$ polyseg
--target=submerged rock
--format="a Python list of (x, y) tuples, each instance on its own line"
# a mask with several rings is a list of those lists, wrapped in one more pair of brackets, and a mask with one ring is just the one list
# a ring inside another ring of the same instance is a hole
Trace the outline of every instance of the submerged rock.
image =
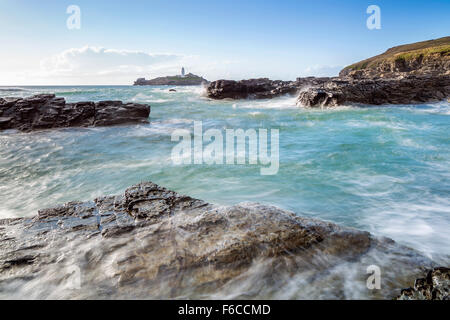
[(23, 131), (67, 127), (111, 126), (112, 125), (142, 123), (147, 123), (150, 112), (150, 106), (141, 104), (131, 103), (123, 103), (120, 101), (102, 101), (97, 103), (91, 102), (66, 103), (64, 98), (57, 97), (53, 94), (43, 94), (25, 98), (0, 98), (0, 130), (11, 129), (17, 129)]
[[(126, 298), (149, 299), (163, 298), (198, 299), (215, 298), (332, 299), (391, 298), (422, 272), (422, 267), (432, 267), (432, 262), (411, 249), (400, 246), (388, 239), (378, 239), (368, 233), (309, 218), (305, 218), (274, 207), (247, 203), (229, 207), (217, 206), (176, 193), (149, 182), (136, 185), (126, 190), (123, 195), (99, 198), (91, 202), (73, 202), (51, 209), (41, 210), (36, 217), (0, 220), (0, 298), (34, 298), (111, 299)], [(372, 264), (382, 269), (382, 290), (367, 289), (367, 268)]]
[(420, 278), (415, 281), (414, 287), (402, 290), (401, 294), (396, 300), (450, 300), (450, 269), (442, 267), (440, 268), (436, 268), (427, 272), (426, 278)]

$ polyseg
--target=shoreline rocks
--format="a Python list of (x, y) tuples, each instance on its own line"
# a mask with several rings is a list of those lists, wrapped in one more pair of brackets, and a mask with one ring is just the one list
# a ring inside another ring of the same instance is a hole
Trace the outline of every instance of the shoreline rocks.
[(316, 85), (326, 82), (330, 78), (321, 78), (309, 77), (307, 78), (299, 78), (295, 81), (291, 81), (271, 80), (267, 78), (252, 79), (239, 81), (229, 80), (220, 80), (212, 82), (207, 86), (207, 97), (218, 100), (225, 99), (267, 99), (285, 95), (295, 95), (302, 87)]
[[(231, 206), (218, 206), (187, 196), (181, 195), (150, 182), (146, 182), (130, 187), (122, 195), (102, 197), (88, 202), (72, 202), (54, 208), (41, 210), (36, 217), (0, 220), (0, 298), (57, 299), (159, 299), (165, 298), (187, 299), (391, 299), (412, 280), (422, 273), (422, 267), (433, 268), (433, 262), (413, 250), (399, 245), (389, 239), (374, 237), (369, 233), (310, 218), (302, 217), (276, 207), (247, 203)], [(367, 289), (367, 266), (378, 265), (382, 270), (382, 290)]]
[(15, 129), (22, 131), (29, 131), (55, 128), (74, 127), (86, 127), (107, 126), (127, 124), (131, 124), (148, 123), (148, 119), (151, 110), (149, 105), (133, 103), (124, 103), (120, 101), (101, 101), (96, 103), (90, 102), (66, 103), (65, 98), (57, 97), (53, 94), (42, 94), (24, 98), (0, 98), (0, 130)]
[(297, 105), (304, 107), (332, 107), (347, 104), (363, 104), (372, 105), (425, 103), (443, 101), (448, 101), (450, 94), (450, 76), (420, 76), (408, 75), (404, 77), (387, 79), (382, 78), (370, 79), (336, 78), (299, 78), (295, 81), (275, 81), (265, 78), (236, 81), (230, 80), (220, 80), (212, 82), (207, 88), (207, 97), (217, 100), (228, 99), (269, 99), (286, 95), (297, 96)]
[(333, 107), (348, 104), (360, 104), (373, 105), (426, 103), (444, 101), (450, 101), (450, 76), (445, 75), (439, 76), (428, 75), (424, 76), (407, 75), (396, 78), (355, 79), (350, 77), (340, 78), (299, 78), (295, 81), (275, 81), (265, 78), (236, 81), (230, 80), (220, 80), (211, 82), (207, 89), (207, 97), (215, 100), (230, 99), (269, 99), (286, 95), (297, 96), (297, 105), (303, 107)]
[(439, 267), (441, 268), (436, 268), (427, 272), (426, 277), (417, 279), (416, 280), (413, 287), (406, 289), (402, 290), (401, 295), (396, 300), (450, 300), (450, 268)]
[(354, 64), (345, 68), (340, 72), (339, 77), (329, 78), (299, 78), (295, 81), (273, 81), (266, 78), (236, 81), (222, 80), (212, 82), (207, 89), (207, 97), (214, 99), (261, 99), (272, 98), (283, 95), (298, 95), (298, 105), (305, 107), (332, 107), (347, 104), (363, 104), (372, 105), (395, 104), (408, 104), (444, 101), (450, 99), (450, 36), (439, 39), (398, 46), (390, 49), (384, 53)]
[(450, 95), (450, 76), (442, 76), (438, 77), (426, 76), (421, 77), (409, 76), (398, 79), (365, 79), (357, 80), (348, 78), (344, 79), (333, 79), (319, 86), (312, 86), (301, 91), (298, 97), (297, 105), (307, 107), (332, 107), (347, 104), (363, 104), (372, 105), (395, 104), (406, 104), (423, 103), (443, 101)]

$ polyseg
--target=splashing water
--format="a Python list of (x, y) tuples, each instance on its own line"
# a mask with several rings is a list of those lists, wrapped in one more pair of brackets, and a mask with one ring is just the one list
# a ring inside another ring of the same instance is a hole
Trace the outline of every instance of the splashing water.
[[(271, 100), (211, 101), (204, 97), (202, 87), (175, 87), (176, 92), (170, 92), (168, 87), (93, 86), (89, 87), (36, 87), (2, 88), (0, 96), (27, 96), (39, 93), (55, 93), (70, 102), (84, 101), (117, 100), (152, 104), (152, 111), (149, 125), (102, 128), (74, 128), (30, 133), (0, 132), (0, 218), (32, 216), (40, 209), (75, 200), (90, 200), (101, 195), (121, 193), (124, 189), (140, 181), (149, 180), (176, 191), (217, 204), (233, 204), (244, 201), (250, 201), (276, 205), (296, 212), (301, 215), (310, 216), (369, 231), (377, 235), (387, 236), (421, 251), (430, 257), (448, 264), (450, 251), (450, 135), (450, 103), (423, 105), (372, 107), (346, 107), (324, 110), (307, 110), (295, 106), (295, 98), (284, 97)], [(261, 176), (259, 166), (194, 165), (174, 166), (171, 161), (171, 151), (175, 143), (171, 142), (171, 133), (176, 129), (185, 128), (191, 130), (194, 120), (203, 121), (204, 131), (211, 128), (224, 129), (276, 128), (280, 130), (280, 170), (277, 176)]]

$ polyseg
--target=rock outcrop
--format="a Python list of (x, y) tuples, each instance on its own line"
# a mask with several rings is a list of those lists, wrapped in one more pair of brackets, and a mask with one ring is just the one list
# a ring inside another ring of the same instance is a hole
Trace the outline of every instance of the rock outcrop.
[(184, 76), (175, 76), (159, 77), (154, 79), (148, 80), (144, 78), (140, 78), (135, 81), (134, 86), (155, 86), (162, 85), (185, 86), (193, 86), (207, 84), (210, 82), (202, 77), (190, 73)]
[(284, 95), (296, 95), (300, 89), (306, 86), (318, 85), (326, 82), (330, 78), (319, 78), (310, 77), (306, 78), (299, 78), (295, 81), (291, 81), (271, 80), (267, 78), (253, 79), (237, 81), (231, 80), (220, 80), (211, 82), (207, 88), (207, 97), (214, 99), (265, 99), (272, 98)]
[[(413, 250), (400, 246), (388, 239), (378, 239), (368, 233), (309, 218), (305, 218), (274, 207), (246, 203), (229, 207), (216, 206), (187, 196), (183, 196), (152, 183), (142, 183), (129, 188), (123, 195), (99, 198), (90, 202), (73, 202), (51, 209), (41, 210), (36, 217), (0, 220), (0, 298), (65, 299), (169, 298), (198, 299), (214, 298), (307, 299), (358, 299), (365, 298), (382, 299), (391, 298), (421, 273), (421, 266), (432, 267), (432, 262)], [(382, 290), (367, 289), (367, 268), (370, 264), (382, 268)]]
[(302, 91), (299, 95), (298, 104), (305, 107), (331, 107), (346, 104), (367, 104), (371, 105), (394, 104), (409, 104), (442, 101), (450, 96), (450, 36), (440, 39), (421, 42), (391, 48), (382, 54), (357, 63), (343, 69), (340, 73), (340, 78), (329, 81), (320, 86), (314, 86)]
[(143, 123), (147, 123), (150, 112), (150, 106), (141, 104), (131, 103), (123, 103), (120, 101), (102, 101), (97, 103), (91, 102), (66, 103), (64, 98), (57, 97), (53, 94), (43, 94), (25, 98), (0, 98), (0, 130), (11, 129), (17, 129), (23, 131), (67, 127), (109, 126), (113, 125)]
[(440, 268), (436, 268), (432, 270), (429, 270), (425, 278), (420, 278), (416, 280), (413, 287), (406, 289), (402, 290), (401, 294), (396, 300), (450, 300), (450, 269), (442, 267)]
[(226, 98), (237, 99), (258, 99), (271, 98), (287, 94), (298, 95), (298, 105), (305, 107), (331, 107), (346, 104), (362, 104), (371, 105), (424, 103), (429, 102), (442, 101), (450, 97), (450, 36), (439, 39), (400, 46), (392, 48), (383, 54), (376, 56), (347, 67), (341, 71), (339, 77), (331, 78), (299, 78), (295, 81), (274, 81), (267, 79), (255, 79), (238, 81), (222, 80), (212, 82), (207, 89), (207, 96), (213, 99), (222, 99)]
[(450, 96), (450, 76), (443, 76), (439, 77), (429, 76), (415, 77), (417, 76), (410, 76), (400, 79), (363, 79), (359, 80), (351, 79), (337, 79), (331, 80), (319, 86), (313, 86), (305, 89), (300, 92), (298, 98), (298, 105), (305, 107), (330, 107), (348, 104), (383, 105), (384, 104), (405, 104), (435, 102), (445, 100), (446, 97)]

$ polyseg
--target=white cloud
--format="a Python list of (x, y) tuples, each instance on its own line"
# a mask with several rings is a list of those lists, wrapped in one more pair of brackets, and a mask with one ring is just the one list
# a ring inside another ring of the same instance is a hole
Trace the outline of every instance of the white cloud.
[(179, 74), (181, 67), (185, 67), (187, 71), (202, 76), (211, 81), (219, 79), (233, 79), (238, 80), (246, 78), (265, 77), (276, 79), (292, 80), (300, 76), (330, 76), (337, 75), (342, 68), (341, 66), (312, 65), (306, 68), (300, 65), (291, 67), (288, 73), (283, 63), (268, 65), (264, 62), (251, 60), (190, 55), (167, 53), (150, 53), (138, 51), (111, 49), (99, 47), (86, 46), (81, 48), (71, 48), (48, 57), (38, 57), (27, 59), (19, 56), (15, 61), (12, 56), (8, 60), (0, 59), (0, 85), (99, 85), (132, 84), (137, 78), (144, 77), (148, 79), (156, 77)]
[(128, 83), (138, 77), (151, 73), (169, 63), (174, 65), (184, 57), (182, 55), (172, 54), (150, 54), (145, 52), (139, 51), (120, 50), (86, 46), (82, 48), (71, 48), (53, 56), (42, 60), (40, 64), (40, 78), (66, 79), (62, 82), (70, 82), (70, 79), (77, 80), (85, 79), (88, 83)]
[(39, 69), (22, 71), (15, 69), (14, 76), (8, 77), (8, 80), (15, 79), (14, 83), (21, 84), (44, 84), (52, 85), (59, 84), (70, 85), (81, 84), (88, 85), (103, 84), (107, 85), (120, 84), (132, 84), (138, 77), (144, 77), (148, 79), (160, 76), (180, 74), (181, 67), (185, 67), (187, 71), (204, 77), (209, 80), (215, 80), (219, 78), (238, 78), (237, 69), (240, 73), (242, 68), (235, 68), (241, 62), (232, 60), (223, 61), (213, 58), (189, 55), (166, 53), (157, 53), (153, 54), (140, 51), (121, 50), (87, 46), (81, 48), (72, 48), (41, 60)]

